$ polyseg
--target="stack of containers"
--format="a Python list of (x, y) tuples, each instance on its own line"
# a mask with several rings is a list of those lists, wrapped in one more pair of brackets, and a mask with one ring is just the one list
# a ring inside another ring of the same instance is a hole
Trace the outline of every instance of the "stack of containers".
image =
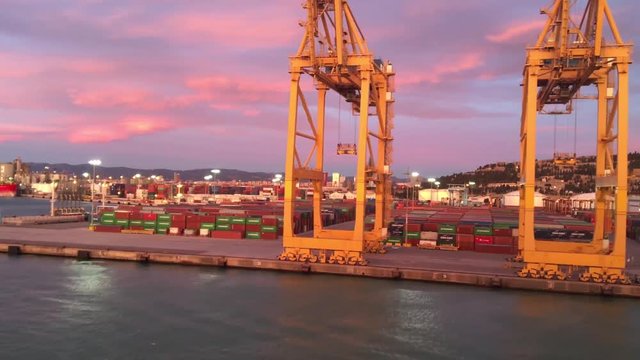
[(393, 246), (402, 244), (404, 237), (404, 223), (397, 221), (399, 222), (394, 222), (389, 225), (389, 236), (387, 242), (388, 244), (395, 245)]
[(215, 224), (215, 230), (226, 231), (230, 231), (231, 229), (231, 216), (221, 215), (217, 216)]
[(216, 228), (215, 224), (216, 220), (216, 216), (211, 214), (207, 212), (206, 215), (201, 215), (200, 217), (200, 221), (199, 234), (206, 237), (211, 235), (212, 231), (214, 231)]
[(233, 217), (232, 217), (230, 222), (231, 224), (231, 230), (234, 231), (239, 232), (243, 235), (240, 237), (244, 238), (245, 237), (246, 229), (246, 223), (247, 219), (245, 217), (235, 216)]
[(94, 231), (99, 232), (120, 232), (122, 228), (116, 224), (115, 212), (102, 212), (99, 217), (99, 224), (94, 226)]
[(115, 224), (121, 227), (121, 228), (128, 229), (130, 225), (129, 223), (130, 221), (130, 212), (128, 211), (121, 211), (117, 210), (116, 212), (115, 210)]
[(116, 223), (115, 212), (103, 212), (100, 216), (100, 224), (103, 225), (116, 225)]
[(412, 223), (408, 223), (406, 231), (407, 231), (406, 236), (407, 246), (418, 246), (420, 242), (421, 230), (421, 224)]
[(186, 214), (185, 215), (185, 228), (183, 234), (186, 236), (195, 236), (199, 234), (200, 226), (201, 226), (200, 215), (193, 213), (188, 213)]
[(147, 230), (152, 231), (155, 233), (157, 226), (157, 214), (153, 213), (142, 213), (143, 219), (143, 226), (144, 230)]
[(186, 214), (180, 213), (175, 213), (171, 214), (171, 225), (169, 230), (169, 234), (174, 235), (182, 235), (186, 226)]
[(132, 230), (144, 230), (144, 219), (143, 215), (139, 211), (135, 211), (130, 214), (130, 220), (129, 222), (131, 231)]
[(457, 247), (456, 234), (457, 224), (446, 224), (442, 223), (438, 225), (438, 235), (436, 245), (439, 247)]
[(274, 217), (268, 216), (262, 217), (261, 234), (261, 239), (270, 240), (274, 240), (278, 239), (278, 221), (277, 217), (273, 216)]
[(251, 216), (246, 219), (246, 235), (245, 235), (247, 239), (261, 239), (262, 222), (262, 218), (257, 216)]
[(169, 214), (158, 214), (157, 217), (157, 222), (156, 233), (161, 234), (167, 234), (171, 225), (171, 215)]

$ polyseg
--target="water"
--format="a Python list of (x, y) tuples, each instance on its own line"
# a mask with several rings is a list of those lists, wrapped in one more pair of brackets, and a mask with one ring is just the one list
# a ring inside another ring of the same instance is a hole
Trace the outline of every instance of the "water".
[(598, 359), (635, 359), (640, 353), (640, 304), (635, 300), (557, 295), (409, 282), (251, 271), (113, 262), (79, 262), (68, 259), (23, 256), (13, 257), (0, 255), (1, 284), (0, 359), (300, 359)]
[[(42, 199), (22, 197), (6, 198), (8, 197), (0, 197), (0, 221), (2, 217), (17, 216), (49, 215), (51, 204), (49, 199)], [(80, 203), (86, 210), (90, 209), (90, 203)]]

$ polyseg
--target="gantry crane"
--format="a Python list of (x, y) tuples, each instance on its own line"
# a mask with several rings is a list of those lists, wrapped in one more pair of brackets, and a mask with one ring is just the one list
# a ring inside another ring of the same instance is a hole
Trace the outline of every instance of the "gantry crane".
[[(303, 6), (307, 11), (307, 20), (301, 23), (306, 31), (296, 55), (290, 58), (291, 80), (287, 151), (285, 169), (285, 198), (284, 211), (283, 250), (279, 260), (365, 265), (364, 251), (381, 249), (391, 213), (391, 132), (393, 124), (393, 85), (394, 73), (391, 63), (374, 59), (347, 0), (306, 0)], [(323, 229), (321, 218), (321, 201), (323, 193), (326, 101), (329, 91), (337, 93), (341, 100), (351, 104), (353, 113), (359, 114), (357, 150), (356, 191), (356, 217), (354, 230)], [(293, 223), (296, 204), (296, 183), (307, 180), (313, 183), (313, 206), (314, 224), (312, 237), (296, 236)], [(365, 231), (364, 226), (367, 184), (375, 186), (375, 223), (373, 231)], [(303, 90), (310, 91), (300, 83), (304, 76), (311, 80), (317, 97), (317, 114), (311, 114), (312, 107)], [(376, 117), (375, 125), (370, 127), (370, 118)], [(304, 120), (298, 122), (300, 113)]]
[[(626, 261), (627, 166), (629, 66), (631, 62), (632, 45), (623, 42), (607, 0), (589, 0), (579, 23), (574, 23), (571, 10), (576, 1), (556, 0), (550, 9), (541, 11), (548, 16), (547, 22), (534, 47), (527, 49), (527, 59), (524, 74), (521, 128), (521, 193), (519, 227), (519, 255), (525, 264), (519, 275), (524, 277), (565, 279), (572, 270), (579, 269), (581, 281), (608, 282), (629, 282), (624, 273)], [(593, 242), (587, 244), (572, 242), (536, 241), (534, 231), (534, 201), (536, 158), (536, 116), (548, 106), (568, 106), (576, 97), (580, 89), (593, 85), (597, 88), (597, 141), (595, 226)], [(613, 39), (604, 39), (608, 29)]]

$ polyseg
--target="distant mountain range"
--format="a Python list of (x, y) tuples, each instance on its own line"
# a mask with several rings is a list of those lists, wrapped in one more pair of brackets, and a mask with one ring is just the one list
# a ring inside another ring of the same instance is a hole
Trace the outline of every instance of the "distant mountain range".
[[(202, 180), (204, 176), (210, 174), (211, 169), (173, 170), (175, 169), (140, 169), (125, 167), (108, 167), (100, 166), (96, 168), (96, 173), (103, 177), (109, 177), (118, 178), (122, 176), (130, 178), (139, 173), (143, 176), (148, 177), (152, 175), (161, 176), (168, 180), (172, 180), (175, 173), (179, 173), (182, 180)], [(274, 178), (275, 173), (255, 172), (250, 172), (233, 169), (219, 169), (222, 171), (217, 175), (217, 179), (224, 181), (238, 180), (241, 181), (268, 181)], [(45, 171), (45, 167), (49, 167), (49, 171), (55, 171), (80, 176), (83, 172), (92, 172), (92, 166), (88, 164), (74, 165), (63, 163), (57, 163), (53, 164), (45, 163), (27, 163), (33, 172), (41, 172)]]

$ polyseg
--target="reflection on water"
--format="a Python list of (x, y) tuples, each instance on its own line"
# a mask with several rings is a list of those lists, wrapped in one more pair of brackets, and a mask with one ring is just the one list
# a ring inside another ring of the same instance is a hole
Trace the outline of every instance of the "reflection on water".
[(79, 358), (128, 359), (144, 358), (165, 359), (323, 358), (338, 359), (563, 359), (610, 358), (615, 348), (615, 358), (635, 358), (640, 351), (640, 343), (636, 338), (640, 330), (640, 306), (633, 300), (492, 290), (421, 283), (266, 272), (108, 262), (80, 262), (55, 258), (0, 256), (0, 273), (3, 277), (0, 304), (3, 314), (0, 323), (0, 359)]

